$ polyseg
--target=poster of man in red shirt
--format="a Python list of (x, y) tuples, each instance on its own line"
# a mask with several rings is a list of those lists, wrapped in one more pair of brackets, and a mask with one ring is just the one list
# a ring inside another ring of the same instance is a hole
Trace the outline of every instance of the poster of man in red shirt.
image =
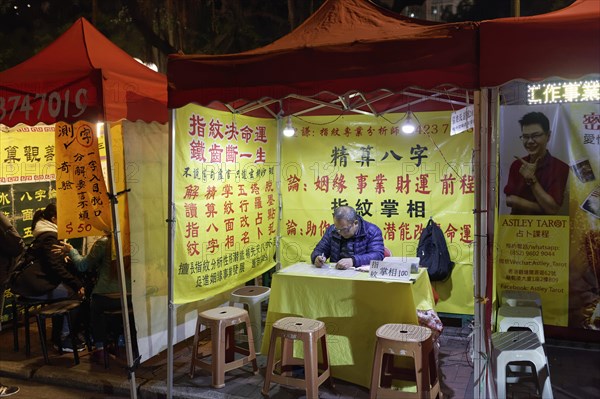
[(506, 206), (511, 209), (510, 213), (514, 215), (568, 215), (568, 206), (562, 206), (568, 204), (567, 194), (565, 190), (569, 174), (569, 165), (552, 155), (547, 148), (551, 135), (549, 118), (543, 112), (528, 112), (519, 121), (521, 134), (519, 137), (527, 154), (513, 156), (515, 158), (510, 167), (507, 182), (504, 188), (504, 193), (506, 197)]

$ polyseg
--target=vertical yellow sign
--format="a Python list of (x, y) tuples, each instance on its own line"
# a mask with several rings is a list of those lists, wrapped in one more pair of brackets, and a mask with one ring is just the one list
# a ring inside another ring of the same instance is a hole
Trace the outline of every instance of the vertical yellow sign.
[(111, 229), (111, 219), (110, 206), (105, 181), (103, 176), (95, 126), (91, 123), (79, 121), (74, 124), (62, 123), (56, 123), (56, 158), (58, 225), (58, 234), (60, 238), (71, 238), (104, 235), (106, 231)]
[(273, 120), (240, 116), (192, 105), (177, 110), (175, 170), (175, 195), (176, 217), (175, 250), (175, 303), (184, 303), (207, 298), (239, 285), (259, 275), (274, 265), (275, 240), (277, 228), (276, 159), (277, 123)]

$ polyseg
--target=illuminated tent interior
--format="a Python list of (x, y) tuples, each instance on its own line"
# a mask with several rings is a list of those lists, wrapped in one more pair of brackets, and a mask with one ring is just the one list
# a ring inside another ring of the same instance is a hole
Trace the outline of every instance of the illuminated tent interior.
[[(219, 55), (170, 55), (168, 60), (169, 108), (175, 110), (191, 103), (237, 115), (277, 119), (282, 127), (289, 115), (293, 123), (314, 116), (361, 116), (384, 117), (392, 113), (446, 111), (458, 110), (475, 103), (479, 84), (478, 23), (463, 23), (441, 24), (407, 18), (390, 12), (364, 0), (328, 0), (296, 30), (271, 44), (261, 48), (237, 54)], [(481, 259), (477, 256), (454, 283), (445, 281), (438, 286), (446, 299), (466, 284), (470, 293), (473, 280), (473, 270)], [(467, 306), (473, 309), (472, 295), (468, 295)]]

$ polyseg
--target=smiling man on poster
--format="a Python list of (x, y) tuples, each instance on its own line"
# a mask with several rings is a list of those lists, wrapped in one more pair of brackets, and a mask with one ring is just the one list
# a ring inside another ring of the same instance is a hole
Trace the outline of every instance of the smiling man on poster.
[(569, 166), (562, 161), (552, 156), (547, 149), (551, 133), (548, 119), (542, 112), (531, 112), (524, 115), (519, 121), (522, 134), (520, 138), (527, 153), (524, 157), (515, 156), (516, 160), (511, 164), (507, 183), (504, 189), (507, 206), (511, 208), (511, 215), (554, 215), (559, 213), (563, 204), (565, 189), (569, 172)]

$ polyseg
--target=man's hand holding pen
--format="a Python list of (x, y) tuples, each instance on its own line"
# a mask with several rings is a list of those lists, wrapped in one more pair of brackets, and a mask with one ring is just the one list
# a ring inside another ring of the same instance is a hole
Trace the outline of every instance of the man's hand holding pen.
[(324, 255), (324, 253), (320, 254), (322, 255), (316, 257), (315, 259), (315, 263), (314, 263), (317, 268), (321, 268), (325, 263), (326, 262), (326, 258)]

